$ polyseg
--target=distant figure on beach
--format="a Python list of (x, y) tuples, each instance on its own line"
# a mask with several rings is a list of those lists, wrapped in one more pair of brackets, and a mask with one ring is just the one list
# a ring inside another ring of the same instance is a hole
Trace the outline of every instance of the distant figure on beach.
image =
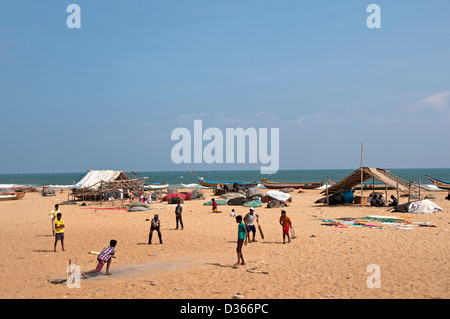
[(445, 196), (445, 199), (450, 200), (450, 191), (447, 196), (446, 198)]
[(221, 211), (218, 211), (217, 203), (213, 197), (212, 199), (212, 212), (215, 213), (221, 213)]
[(247, 230), (248, 233), (252, 232), (253, 233), (252, 242), (256, 242), (255, 238), (256, 232), (256, 228), (254, 224), (254, 223), (255, 218), (258, 223), (259, 219), (259, 215), (255, 213), (254, 209), (252, 206), (249, 211), (250, 212), (246, 214), (244, 218), (244, 223), (246, 224)]
[(134, 201), (134, 197), (130, 190), (127, 190), (127, 194), (128, 198), (132, 201)]
[(112, 256), (115, 255), (115, 246), (117, 245), (117, 241), (113, 239), (112, 239), (109, 246), (105, 247), (100, 253), (97, 258), (98, 263), (96, 268), (92, 270), (84, 272), (82, 272), (83, 277), (87, 280), (87, 274), (97, 273), (101, 271), (105, 263), (107, 264), (106, 272), (105, 275), (111, 275), (111, 273), (109, 272)]
[(182, 205), (181, 207), (180, 203), (179, 201), (175, 209), (176, 221), (176, 231), (178, 228), (180, 222), (181, 230), (183, 230), (182, 213)]
[(385, 203), (382, 195), (379, 195), (377, 199), (378, 205), (378, 207), (383, 207), (387, 205)]
[(389, 197), (393, 200), (389, 202), (388, 206), (393, 207), (398, 206), (398, 202), (399, 203), (397, 198), (393, 195), (392, 195)]
[(159, 218), (158, 214), (155, 214), (153, 220), (152, 218), (151, 223), (149, 237), (148, 244), (151, 244), (153, 231), (157, 231), (160, 243), (161, 245), (162, 243), (162, 237), (160, 229), (160, 224), (161, 222)]
[(279, 221), (282, 227), (283, 240), (283, 244), (285, 244), (285, 240), (287, 236), (289, 244), (291, 242), (290, 235), (290, 230), (292, 227), (292, 223), (290, 218), (286, 215), (286, 211), (282, 209), (281, 214)]
[(54, 222), (55, 232), (54, 251), (55, 252), (56, 252), (57, 241), (61, 241), (62, 251), (64, 251), (64, 229), (65, 225), (62, 219), (61, 220), (62, 214), (58, 212), (56, 220)]
[(370, 206), (378, 207), (378, 204), (377, 195), (373, 195), (370, 201)]
[(232, 267), (236, 267), (239, 265), (245, 265), (244, 259), (242, 251), (242, 247), (243, 245), (247, 245), (247, 239), (248, 237), (247, 228), (245, 224), (241, 215), (239, 215), (235, 217), (236, 221), (239, 225), (238, 226), (238, 235), (236, 253), (237, 251), (237, 263)]
[(234, 209), (233, 208), (230, 214), (230, 217), (235, 217), (236, 215), (236, 214)]
[(52, 235), (55, 236), (55, 226), (54, 222), (57, 217), (57, 214), (60, 213), (59, 206), (59, 204), (55, 204), (55, 208), (49, 213), (49, 217), (51, 218), (52, 231)]

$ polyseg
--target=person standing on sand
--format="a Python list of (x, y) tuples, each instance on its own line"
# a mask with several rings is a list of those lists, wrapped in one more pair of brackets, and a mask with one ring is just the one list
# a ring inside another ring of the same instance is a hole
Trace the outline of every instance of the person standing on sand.
[(113, 239), (110, 241), (110, 245), (104, 248), (97, 258), (98, 263), (96, 268), (92, 270), (84, 272), (82, 272), (83, 277), (87, 280), (87, 274), (97, 273), (101, 271), (105, 263), (107, 264), (106, 272), (105, 275), (111, 275), (111, 273), (109, 272), (112, 256), (116, 255), (115, 254), (115, 247), (117, 243), (117, 241)]
[(255, 218), (257, 222), (259, 221), (258, 216), (259, 218), (258, 214), (256, 214), (253, 207), (251, 207), (248, 213), (245, 215), (244, 220), (245, 223), (247, 228), (247, 232), (250, 233), (250, 230), (253, 234), (252, 242), (256, 242), (255, 237), (256, 232), (256, 228), (254, 224), (254, 222)]
[(55, 233), (54, 252), (56, 252), (56, 247), (57, 243), (59, 240), (61, 241), (62, 251), (64, 251), (64, 229), (65, 225), (62, 219), (61, 220), (62, 214), (58, 212), (56, 220), (54, 221)]
[(242, 251), (242, 247), (243, 245), (247, 245), (247, 239), (248, 237), (247, 228), (244, 222), (242, 221), (243, 219), (241, 215), (239, 215), (235, 217), (236, 221), (239, 225), (238, 226), (238, 235), (236, 253), (237, 251), (237, 263), (232, 267), (236, 267), (239, 265), (245, 265), (244, 259)]
[(148, 244), (151, 244), (153, 231), (155, 230), (157, 231), (160, 243), (161, 245), (162, 243), (162, 237), (160, 229), (160, 224), (161, 222), (158, 215), (159, 214), (155, 214), (153, 219), (151, 220), (151, 224), (149, 236)]
[(55, 206), (54, 210), (51, 211), (51, 213), (49, 213), (49, 217), (51, 218), (52, 231), (52, 235), (55, 236), (55, 224), (54, 224), (56, 217), (57, 219), (57, 214), (60, 213), (59, 206), (58, 204), (55, 204)]
[(180, 203), (179, 201), (175, 210), (176, 220), (176, 228), (174, 229), (178, 229), (179, 224), (179, 222), (181, 226), (181, 230), (183, 230), (182, 213), (182, 205), (181, 207)]
[(286, 215), (286, 211), (282, 210), (279, 222), (280, 223), (282, 227), (283, 239), (283, 244), (285, 244), (285, 240), (286, 236), (288, 239), (288, 243), (292, 242), (291, 241), (290, 236), (290, 230), (292, 227), (292, 223), (290, 218)]

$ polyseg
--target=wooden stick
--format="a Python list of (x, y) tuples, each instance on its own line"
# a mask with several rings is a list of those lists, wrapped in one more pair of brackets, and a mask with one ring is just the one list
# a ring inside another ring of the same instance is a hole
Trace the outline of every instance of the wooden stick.
[(373, 176), (372, 181), (373, 179), (372, 186), (373, 186), (372, 193), (372, 198), (374, 196), (375, 192), (375, 180), (374, 182), (375, 178)]
[(269, 272), (263, 271), (252, 270), (248, 269), (247, 272), (254, 273), (269, 274)]
[(361, 143), (361, 207), (363, 207), (363, 143)]
[(421, 200), (421, 190), (420, 183), (420, 179), (418, 179), (419, 193), (419, 200)]
[(398, 204), (400, 204), (399, 190), (398, 187), (399, 184), (397, 180), (397, 196)]
[(385, 182), (385, 197), (386, 207), (388, 204), (388, 200), (387, 189), (387, 185)]
[(411, 193), (410, 195), (411, 187), (411, 179), (409, 179), (408, 190), (408, 202), (410, 201), (410, 197)]

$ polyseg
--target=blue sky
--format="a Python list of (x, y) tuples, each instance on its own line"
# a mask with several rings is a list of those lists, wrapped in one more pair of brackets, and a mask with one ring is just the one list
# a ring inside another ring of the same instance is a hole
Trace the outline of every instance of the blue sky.
[[(446, 0), (420, 1), (362, 1), (358, 0), (320, 1), (209, 1), (205, 0), (189, 1), (30, 1), (1, 1), (0, 6), (0, 114), (1, 140), (0, 173), (33, 172), (79, 172), (90, 168), (146, 171), (153, 170), (252, 169), (262, 165), (241, 164), (174, 164), (171, 158), (171, 149), (177, 142), (170, 139), (171, 132), (178, 127), (193, 128), (194, 119), (203, 119), (203, 128), (280, 128), (280, 169), (357, 168), (360, 164), (360, 148), (364, 142), (364, 165), (385, 168), (449, 167), (450, 153), (448, 140), (450, 124), (450, 2)], [(73, 2), (81, 7), (81, 29), (68, 29), (66, 7)], [(373, 2), (381, 7), (381, 29), (368, 29), (366, 7)]]

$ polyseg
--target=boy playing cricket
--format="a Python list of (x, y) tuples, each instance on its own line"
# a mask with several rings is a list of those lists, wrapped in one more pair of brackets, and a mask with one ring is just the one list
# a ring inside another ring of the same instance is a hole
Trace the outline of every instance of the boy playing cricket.
[(285, 240), (287, 236), (289, 244), (291, 242), (290, 235), (290, 230), (292, 226), (291, 219), (286, 215), (286, 211), (282, 210), (281, 213), (280, 219), (279, 221), (282, 227), (283, 237), (283, 244), (285, 244)]
[(114, 239), (110, 241), (110, 245), (104, 248), (98, 256), (97, 259), (98, 263), (97, 267), (93, 270), (88, 271), (86, 272), (82, 272), (83, 278), (87, 279), (86, 273), (87, 274), (97, 273), (101, 271), (106, 262), (107, 266), (105, 275), (112, 275), (109, 271), (110, 266), (112, 257), (115, 253), (115, 247), (118, 241), (114, 240)]

